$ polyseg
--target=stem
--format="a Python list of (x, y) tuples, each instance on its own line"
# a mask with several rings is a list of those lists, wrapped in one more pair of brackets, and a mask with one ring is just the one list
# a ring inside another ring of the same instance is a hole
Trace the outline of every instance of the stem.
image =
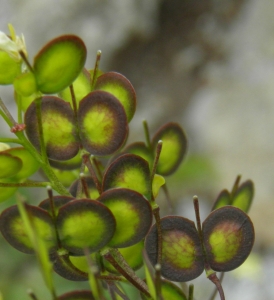
[(51, 183), (47, 182), (37, 182), (28, 180), (28, 181), (20, 183), (6, 182), (0, 182), (0, 187), (31, 187), (35, 188), (38, 187), (46, 187)]
[(155, 282), (156, 298), (157, 300), (161, 300), (161, 286), (162, 288), (161, 283), (162, 285), (161, 278), (161, 265), (157, 263), (154, 268), (155, 268)]
[(197, 228), (202, 247), (203, 254), (204, 258), (205, 271), (207, 275), (208, 279), (210, 279), (215, 285), (219, 292), (221, 300), (225, 300), (225, 298), (223, 290), (220, 282), (217, 276), (216, 277), (216, 272), (213, 271), (210, 267), (210, 265), (208, 261), (207, 256), (206, 250), (204, 245), (204, 241), (201, 223), (200, 219), (199, 206), (198, 198), (199, 197), (195, 196), (193, 198), (195, 212), (196, 218)]
[[(210, 300), (214, 300), (217, 294), (218, 290), (216, 286), (215, 287), (215, 288), (210, 298), (208, 299)], [(222, 283), (225, 273), (223, 272), (221, 272), (219, 280), (221, 284)]]
[(239, 185), (239, 183), (241, 179), (241, 175), (239, 175), (237, 176), (231, 191), (231, 202), (234, 197)]
[(163, 143), (160, 139), (157, 144), (156, 151), (155, 160), (154, 158), (153, 166), (151, 174), (151, 183), (153, 183), (153, 180), (156, 172), (157, 166), (160, 156), (163, 144)]
[(221, 300), (225, 300), (225, 297), (223, 289), (221, 283), (216, 275), (215, 271), (214, 273), (208, 276), (208, 277), (215, 285), (219, 293)]
[(143, 122), (143, 124), (145, 136), (147, 146), (149, 150), (152, 150), (152, 147), (150, 139), (150, 135), (148, 125), (146, 120), (143, 120), (142, 124)]
[(25, 54), (21, 49), (19, 52), (19, 53), (21, 57), (25, 63), (30, 72), (34, 73), (34, 71), (27, 58)]
[(90, 198), (90, 196), (88, 187), (87, 182), (86, 182), (84, 173), (80, 173), (80, 179), (83, 190), (86, 197), (86, 198)]
[(194, 285), (192, 284), (190, 284), (189, 287), (188, 300), (193, 300), (194, 292)]
[(5, 105), (1, 98), (0, 99), (0, 106), (2, 110), (1, 113), (2, 117), (4, 118), (6, 122), (10, 127), (18, 125), (17, 124), (17, 123), (14, 119)]
[(109, 293), (110, 291), (110, 293), (113, 292), (113, 296), (112, 299), (116, 299), (115, 294), (119, 295), (123, 300), (130, 300), (125, 294), (121, 292), (113, 282), (107, 282), (108, 285), (110, 289)]
[(11, 143), (23, 145), (25, 144), (18, 139), (8, 138), (0, 138), (0, 142), (5, 143)]
[(160, 209), (161, 208), (157, 207), (153, 209), (153, 213), (157, 228), (157, 265), (160, 265), (161, 267), (162, 259), (162, 232), (161, 225), (160, 212), (159, 214)]
[(56, 215), (55, 206), (54, 202), (52, 189), (50, 185), (47, 186), (48, 197), (49, 199), (51, 212), (54, 226), (56, 237), (58, 248), (59, 249), (63, 248), (62, 247), (61, 242), (58, 231), (56, 221)]
[(127, 263), (124, 259), (123, 257), (118, 250), (119, 249), (108, 249), (107, 253), (103, 254), (104, 258), (111, 263), (116, 270), (122, 275), (131, 283), (142, 293), (150, 299), (152, 299), (147, 286), (144, 281), (139, 278)]
[(91, 163), (89, 157), (90, 155), (86, 153), (87, 154), (83, 154), (82, 158), (84, 163), (88, 169), (91, 176), (94, 182), (99, 193), (100, 194), (102, 193), (102, 189), (101, 184), (98, 179)]
[(97, 52), (95, 64), (93, 72), (93, 75), (91, 85), (92, 90), (93, 90), (96, 82), (98, 71), (100, 61), (101, 57), (101, 50), (98, 50)]
[(100, 180), (102, 180), (103, 175), (102, 174), (101, 170), (100, 169), (100, 161), (97, 160), (96, 157), (93, 156), (92, 159), (92, 161), (95, 167)]

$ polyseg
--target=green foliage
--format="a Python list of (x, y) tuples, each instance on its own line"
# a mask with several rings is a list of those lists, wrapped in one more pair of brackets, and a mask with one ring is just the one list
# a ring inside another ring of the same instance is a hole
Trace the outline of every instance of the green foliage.
[[(130, 81), (122, 75), (115, 72), (103, 72), (98, 69), (101, 52), (98, 51), (94, 70), (88, 70), (85, 66), (87, 51), (85, 44), (79, 37), (72, 35), (60, 36), (47, 43), (35, 56), (33, 65), (29, 62), (28, 55), (23, 39), (19, 43), (11, 26), (11, 38), (1, 33), (6, 46), (0, 52), (0, 85), (13, 84), (18, 113), (16, 121), (0, 98), (0, 112), (15, 138), (0, 138), (0, 201), (5, 201), (13, 195), (19, 199), (17, 205), (12, 205), (0, 213), (0, 232), (10, 245), (23, 253), (36, 255), (44, 280), (53, 300), (116, 299), (131, 299), (125, 282), (141, 294), (142, 299), (193, 299), (193, 285), (189, 286), (189, 296), (171, 281), (184, 282), (195, 279), (205, 270), (208, 277), (217, 287), (222, 300), (224, 293), (214, 271), (229, 271), (240, 266), (250, 253), (254, 242), (254, 230), (252, 222), (247, 215), (254, 195), (254, 185), (249, 179), (239, 186), (239, 177), (235, 182), (232, 191), (223, 190), (218, 197), (210, 214), (201, 225), (199, 214), (198, 199), (194, 197), (194, 204), (197, 224), (181, 216), (165, 216), (161, 218), (157, 199), (160, 189), (167, 191), (166, 178), (177, 170), (186, 155), (187, 147), (186, 134), (178, 123), (169, 122), (160, 127), (151, 139), (147, 123), (143, 122), (146, 142), (139, 141), (126, 145), (129, 129), (128, 124), (133, 117), (136, 109), (136, 93)], [(68, 292), (58, 297), (52, 275), (53, 271), (68, 281), (89, 281), (90, 290)], [(14, 194), (19, 187), (47, 189), (48, 197), (40, 202), (39, 206), (29, 204), (33, 199), (22, 200), (20, 194)], [(39, 170), (47, 181), (40, 181), (29, 178)], [(145, 281), (133, 271), (142, 268), (145, 261)], [(33, 299), (40, 298), (30, 294)], [(9, 146), (17, 143), (18, 147)]]

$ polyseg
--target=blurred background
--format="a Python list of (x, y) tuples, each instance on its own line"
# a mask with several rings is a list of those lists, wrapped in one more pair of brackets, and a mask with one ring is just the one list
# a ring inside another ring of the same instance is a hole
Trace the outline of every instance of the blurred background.
[[(274, 200), (272, 196), (274, 192), (274, 137), (274, 34), (274, 2), (266, 0), (202, 0), (56, 0), (0, 0), (0, 31), (8, 32), (7, 24), (12, 23), (18, 35), (24, 34), (31, 62), (34, 56), (45, 43), (56, 36), (68, 33), (79, 35), (85, 41), (88, 51), (87, 68), (93, 68), (97, 49), (102, 50), (101, 69), (106, 72), (112, 70), (124, 74), (132, 83), (136, 90), (138, 103), (136, 115), (131, 123), (129, 141), (144, 140), (142, 120), (147, 119), (152, 134), (167, 121), (176, 121), (185, 129), (189, 142), (188, 154), (180, 169), (167, 180), (170, 192), (177, 214), (194, 220), (194, 211), (192, 207), (192, 196), (199, 195), (202, 218), (206, 217), (216, 196), (224, 188), (231, 189), (237, 175), (242, 174), (242, 180), (252, 179), (255, 184), (255, 198), (249, 214), (254, 223), (256, 235), (254, 250), (244, 265), (226, 275), (223, 285), (227, 299), (241, 300), (270, 299), (274, 297), (274, 287), (271, 283), (274, 278)], [(41, 300), (51, 299), (33, 257), (19, 253), (11, 247), (0, 236), (0, 290), (5, 300), (29, 299), (26, 293), (27, 288), (33, 289)], [(213, 287), (204, 275), (192, 282), (195, 286), (195, 299), (208, 299)], [(12, 89), (0, 85), (0, 95), (11, 110), (15, 110)], [(67, 285), (60, 277), (55, 276), (58, 293), (88, 286), (84, 283)], [(36, 191), (33, 197), (39, 202), (46, 196)], [(12, 204), (12, 200), (0, 205), (0, 211)], [(8, 131), (2, 122), (0, 132)]]

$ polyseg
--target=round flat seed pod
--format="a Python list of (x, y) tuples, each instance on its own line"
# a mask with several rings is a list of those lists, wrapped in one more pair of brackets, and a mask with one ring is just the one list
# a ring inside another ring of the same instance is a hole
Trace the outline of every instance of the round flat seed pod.
[(250, 180), (248, 180), (241, 184), (241, 185), (237, 190), (234, 197), (233, 196), (232, 205), (236, 207), (237, 207), (247, 213), (248, 212), (252, 202), (254, 195), (254, 185), (252, 181)]
[[(204, 271), (204, 259), (199, 237), (194, 222), (182, 217), (176, 216), (168, 216), (161, 219), (162, 237), (162, 259), (161, 272), (162, 276), (171, 281), (182, 282), (189, 281), (199, 276)], [(157, 226), (154, 224), (146, 237), (145, 248), (149, 258), (153, 266), (157, 264), (158, 241), (157, 230)]]
[(7, 151), (4, 151), (0, 152), (0, 179), (9, 178), (15, 176), (22, 168), (23, 164), (21, 159), (6, 152)]
[[(61, 207), (69, 202), (73, 200), (75, 200), (75, 198), (73, 197), (61, 195), (59, 196), (53, 196), (54, 207), (55, 215), (57, 215), (60, 208)], [(51, 205), (50, 203), (50, 199), (48, 198), (39, 203), (39, 207), (45, 210), (51, 215), (52, 213)]]
[(0, 83), (1, 85), (5, 85), (12, 84), (15, 78), (19, 73), (20, 75), (21, 67), (21, 62), (18, 62), (14, 61), (14, 59), (10, 57), (8, 53), (5, 52), (0, 50)]
[(58, 297), (58, 300), (95, 300), (94, 296), (93, 295), (90, 291), (74, 291), (62, 295)]
[(148, 162), (139, 156), (132, 154), (124, 154), (116, 159), (108, 168), (105, 173), (103, 179), (102, 185), (104, 191), (109, 189), (118, 187), (123, 188), (127, 188), (138, 192), (146, 197), (147, 199), (151, 200), (151, 184), (150, 171), (149, 167)]
[(114, 216), (116, 220), (116, 230), (114, 235), (108, 245), (113, 248), (122, 248), (131, 246), (137, 243), (143, 239), (146, 235), (151, 226), (152, 220), (152, 212), (151, 207), (147, 200), (140, 194), (132, 190), (120, 188), (112, 189), (104, 192), (97, 200), (102, 203), (110, 209)]
[(212, 269), (219, 272), (226, 272), (235, 269), (243, 263), (250, 253), (253, 246), (255, 234), (253, 225), (248, 215), (238, 208), (231, 206), (225, 206), (210, 213), (210, 214), (203, 223), (202, 229), (204, 238), (204, 244), (206, 249), (208, 261)]
[(107, 207), (99, 202), (88, 199), (82, 199), (80, 200), (72, 201), (60, 208), (56, 221), (57, 226), (61, 242), (63, 247), (75, 255), (84, 255), (83, 248), (88, 248), (90, 252), (94, 252), (102, 248), (110, 241), (114, 234), (116, 226), (116, 223), (113, 215)]
[[(0, 230), (5, 239), (16, 249), (22, 252), (29, 254), (34, 254), (34, 250), (31, 241), (28, 236), (27, 231), (24, 224), (17, 206), (16, 205), (10, 207), (3, 211), (0, 217)], [(44, 210), (40, 208), (34, 206), (26, 205), (26, 209), (31, 218), (32, 223), (33, 221), (35, 232), (42, 238), (50, 252), (56, 248), (56, 241), (54, 227), (52, 219), (50, 215)]]
[[(84, 68), (73, 83), (73, 88), (76, 100), (76, 102), (79, 106), (80, 99), (81, 101), (87, 94), (91, 92), (91, 81), (89, 72), (85, 69)], [(73, 106), (73, 105), (70, 88), (68, 87), (59, 93), (58, 96), (71, 104), (72, 108)]]
[(213, 208), (212, 206), (212, 211), (219, 208), (224, 206), (227, 205), (231, 205), (231, 197), (230, 193), (226, 190), (222, 190), (224, 191), (221, 191), (214, 203)]
[(122, 146), (127, 136), (128, 130), (128, 126), (126, 116), (124, 109), (116, 97), (109, 93), (101, 91), (94, 91), (86, 96), (83, 100), (80, 101), (78, 113), (79, 128), (80, 132), (79, 132), (82, 143), (85, 149), (92, 154), (101, 156), (113, 154), (115, 152)]
[[(52, 96), (46, 96), (41, 98), (41, 112), (44, 141), (48, 157), (53, 160), (60, 160), (62, 161), (71, 159), (79, 152), (79, 145), (77, 131), (76, 131), (74, 114), (70, 106), (70, 104), (59, 98)], [(25, 114), (26, 133), (31, 143), (40, 151), (40, 147), (38, 123), (36, 111), (36, 103), (34, 101), (28, 108)]]
[[(62, 277), (68, 280), (75, 281), (87, 281), (88, 279), (88, 273), (84, 272), (80, 270), (70, 261), (70, 256), (66, 253), (59, 253), (62, 251), (57, 251), (50, 254), (50, 260), (51, 260), (53, 264), (53, 268), (56, 273)], [(83, 258), (86, 259), (86, 257)]]
[(132, 85), (128, 79), (122, 75), (118, 73), (114, 72), (108, 72), (98, 77), (94, 89), (96, 90), (100, 90), (108, 92), (115, 96), (120, 102), (123, 106), (125, 110), (127, 117), (128, 123), (133, 118), (136, 108), (136, 96), (135, 91)]
[(159, 160), (157, 167), (157, 173), (164, 176), (169, 175), (176, 171), (176, 170), (185, 156), (187, 148), (187, 142), (185, 134), (181, 127), (176, 123), (167, 123), (158, 130), (154, 136), (152, 140), (152, 144), (154, 149), (156, 149), (159, 140), (163, 140), (163, 144)]
[[(134, 271), (137, 270), (142, 267), (143, 263), (143, 257), (144, 241), (142, 240), (136, 244), (129, 247), (124, 248), (120, 248), (119, 251), (122, 255), (127, 263)], [(113, 265), (103, 258), (103, 260), (104, 268), (109, 272), (117, 275), (121, 275), (113, 266)]]
[[(84, 177), (88, 187), (89, 196), (90, 198), (95, 200), (96, 199), (99, 197), (99, 193), (97, 188), (91, 176), (86, 176)], [(72, 196), (76, 197), (77, 195), (77, 189), (79, 181), (79, 179), (75, 180), (71, 186), (70, 185), (69, 192), (70, 192)], [(82, 194), (81, 198), (85, 197), (85, 194), (82, 187)]]
[(14, 147), (16, 148), (11, 148), (2, 152), (3, 153), (7, 153), (18, 158), (22, 161), (22, 167), (20, 171), (16, 173), (16, 174), (13, 178), (14, 180), (18, 180), (25, 179), (32, 175), (33, 174), (38, 170), (40, 166), (39, 162), (35, 159), (34, 158), (28, 150), (23, 147)]
[(87, 51), (84, 43), (79, 37), (72, 35), (64, 35), (54, 39), (44, 46), (36, 56), (34, 60), (33, 68), (39, 90), (45, 94), (53, 94), (61, 91), (70, 85), (77, 77), (83, 69), (86, 59)]

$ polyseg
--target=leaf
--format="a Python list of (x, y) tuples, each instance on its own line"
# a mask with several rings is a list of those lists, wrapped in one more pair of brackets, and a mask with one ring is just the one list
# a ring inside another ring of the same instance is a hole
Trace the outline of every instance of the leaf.
[(134, 115), (136, 108), (136, 96), (135, 91), (132, 85), (127, 78), (120, 74), (115, 72), (108, 72), (98, 77), (94, 89), (96, 90), (100, 90), (108, 92), (115, 96), (123, 106), (125, 110), (127, 117), (127, 121), (130, 122)]
[(101, 91), (95, 91), (88, 94), (85, 98), (80, 101), (78, 113), (79, 128), (80, 132), (79, 132), (82, 143), (85, 149), (92, 154), (100, 156), (114, 154), (124, 143), (128, 133), (128, 126), (125, 112), (122, 106), (116, 98), (109, 93)]
[[(43, 132), (43, 137), (48, 157), (53, 160), (60, 160), (62, 161), (70, 159), (77, 155), (79, 148), (78, 136), (75, 124), (74, 114), (69, 104), (62, 99), (52, 96), (46, 96), (41, 98), (41, 113)], [(38, 122), (36, 110), (36, 103), (34, 101), (28, 108), (25, 114), (26, 133), (28, 138), (37, 150), (40, 151), (41, 146), (40, 146)]]
[[(90, 198), (94, 200), (98, 198), (99, 197), (99, 193), (97, 188), (91, 176), (85, 176), (84, 178), (87, 184), (88, 188), (88, 190)], [(77, 180), (73, 182), (69, 189), (69, 191), (75, 198), (77, 195), (77, 191), (78, 185), (80, 180), (78, 178)], [(85, 195), (83, 189), (82, 190), (81, 197), (85, 197)]]
[(155, 174), (153, 180), (152, 187), (154, 199), (155, 198), (158, 196), (159, 191), (162, 185), (163, 186), (165, 184), (165, 180), (164, 177), (161, 176), (157, 174)]
[(114, 234), (116, 226), (116, 222), (114, 217), (110, 210), (105, 206), (97, 201), (86, 199), (81, 199), (72, 201), (61, 207), (57, 216), (56, 223), (62, 245), (67, 250), (75, 255), (84, 255), (83, 249), (88, 248), (91, 253), (96, 251), (102, 248), (110, 241)]
[(152, 220), (152, 212), (151, 207), (147, 200), (140, 194), (132, 190), (120, 188), (116, 188), (103, 192), (97, 200), (101, 203), (108, 207), (113, 214), (116, 220), (116, 230), (114, 235), (107, 245), (113, 248), (122, 248), (131, 246), (137, 243), (143, 239), (146, 235), (151, 226)]
[(26, 72), (17, 76), (14, 81), (13, 84), (15, 91), (22, 96), (27, 97), (28, 97), (37, 92), (37, 88), (36, 81), (34, 74), (30, 72)]
[(132, 154), (124, 154), (116, 159), (108, 168), (105, 173), (103, 179), (102, 185), (104, 191), (109, 189), (118, 187), (130, 189), (138, 192), (143, 195), (150, 200), (151, 198), (151, 182), (149, 166), (147, 161), (140, 157), (136, 155)]
[(159, 140), (162, 140), (163, 144), (159, 160), (157, 167), (157, 173), (164, 176), (169, 175), (176, 171), (176, 170), (182, 161), (186, 153), (187, 147), (187, 142), (185, 134), (181, 127), (176, 123), (167, 123), (158, 130), (154, 136), (152, 140), (153, 149), (156, 149)]
[(82, 70), (85, 63), (87, 52), (85, 45), (81, 39), (74, 35), (63, 35), (52, 40), (43, 47), (35, 57), (33, 67), (38, 87), (41, 92), (45, 94), (53, 94), (61, 91), (70, 85), (75, 80)]

